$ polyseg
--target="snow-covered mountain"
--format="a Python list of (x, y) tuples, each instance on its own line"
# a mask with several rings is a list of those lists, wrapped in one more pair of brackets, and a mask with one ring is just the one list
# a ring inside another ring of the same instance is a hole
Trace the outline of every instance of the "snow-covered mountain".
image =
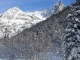
[(2, 14), (0, 14), (0, 38), (5, 37), (9, 37), (10, 38), (12, 36), (16, 35), (21, 32), (26, 28), (29, 28), (34, 25), (40, 22), (45, 20), (52, 15), (58, 13), (58, 12), (63, 10), (65, 8), (64, 4), (60, 1), (60, 2), (56, 4), (52, 7), (49, 9), (42, 11), (28, 12), (24, 12), (17, 7), (14, 7), (9, 9), (5, 12)]

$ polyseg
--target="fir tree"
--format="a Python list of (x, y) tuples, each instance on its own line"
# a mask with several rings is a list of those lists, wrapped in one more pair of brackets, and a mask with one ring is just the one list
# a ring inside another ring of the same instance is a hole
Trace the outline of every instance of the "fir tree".
[(67, 20), (68, 24), (67, 24), (65, 37), (64, 46), (65, 46), (64, 51), (64, 60), (80, 60), (80, 6), (79, 5), (77, 6), (72, 6), (71, 9), (72, 11), (69, 15), (68, 13)]

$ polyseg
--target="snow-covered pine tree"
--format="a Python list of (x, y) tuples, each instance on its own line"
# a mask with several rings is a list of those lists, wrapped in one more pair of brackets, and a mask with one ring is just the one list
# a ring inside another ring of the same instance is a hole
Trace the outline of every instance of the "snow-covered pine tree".
[[(66, 32), (65, 36), (64, 45), (65, 49), (64, 47), (64, 60), (80, 60), (80, 4), (76, 5), (77, 6), (72, 5), (71, 8), (72, 12), (66, 16), (68, 17), (66, 18), (68, 23), (66, 28)], [(80, 1), (80, 0), (79, 0), (79, 1)]]

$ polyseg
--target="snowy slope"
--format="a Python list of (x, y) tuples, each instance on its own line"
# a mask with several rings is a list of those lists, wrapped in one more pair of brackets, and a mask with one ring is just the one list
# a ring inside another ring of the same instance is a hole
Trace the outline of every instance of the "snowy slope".
[(12, 36), (16, 35), (21, 32), (26, 28), (29, 28), (34, 25), (42, 21), (46, 20), (46, 18), (47, 18), (53, 14), (57, 13), (58, 12), (63, 10), (65, 6), (64, 5), (61, 1), (60, 2), (56, 4), (52, 7), (49, 9), (42, 11), (28, 12), (24, 12), (17, 7), (14, 7), (7, 10), (7, 11), (0, 15), (1, 16), (0, 19), (0, 38), (5, 37), (9, 37), (10, 38)]

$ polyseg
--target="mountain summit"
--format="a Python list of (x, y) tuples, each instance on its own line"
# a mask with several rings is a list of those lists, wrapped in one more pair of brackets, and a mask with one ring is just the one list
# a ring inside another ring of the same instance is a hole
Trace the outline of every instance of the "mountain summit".
[(54, 14), (58, 13), (58, 12), (63, 10), (65, 7), (65, 5), (61, 2), (63, 1), (59, 1), (59, 3), (54, 4), (53, 7), (52, 7), (48, 9), (43, 11), (42, 16), (47, 17), (49, 17)]
[(22, 12), (18, 7), (14, 7), (9, 9), (4, 13), (3, 12), (3, 16), (0, 18), (4, 18), (9, 20), (13, 19), (15, 15)]
[(60, 10), (61, 12), (65, 7), (63, 3), (61, 2), (63, 1), (60, 1), (58, 7), (57, 11), (56, 12), (57, 14)]

